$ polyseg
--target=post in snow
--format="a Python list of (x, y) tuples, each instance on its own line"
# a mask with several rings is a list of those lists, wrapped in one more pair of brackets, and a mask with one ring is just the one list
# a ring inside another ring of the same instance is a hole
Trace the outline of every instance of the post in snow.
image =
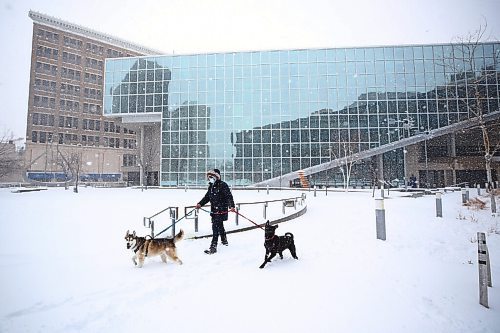
[(481, 189), (480, 184), (477, 184), (476, 188), (477, 186), (477, 194), (478, 196), (481, 195)]
[(237, 204), (235, 208), (236, 213), (235, 216), (235, 223), (237, 227), (239, 224), (239, 216), (238, 212), (240, 211), (240, 204)]
[(314, 187), (314, 197), (316, 197), (317, 186), (315, 184)]
[(267, 195), (269, 195), (269, 185), (266, 186), (267, 190)]
[(468, 196), (468, 190), (466, 188), (462, 188), (461, 190), (462, 200), (462, 204), (465, 204), (468, 200), (469, 199)]
[(386, 236), (385, 217), (384, 201), (383, 197), (381, 198), (375, 198), (375, 202), (376, 224), (376, 231), (377, 239), (386, 240)]
[(436, 217), (443, 217), (442, 210), (442, 193), (440, 192), (436, 192)]
[(195, 209), (194, 213), (195, 215), (194, 219), (195, 229), (195, 233), (197, 233), (199, 229), (198, 218), (198, 209)]
[(488, 300), (488, 286), (492, 286), (491, 277), (491, 270), (489, 260), (489, 256), (487, 248), (485, 234), (481, 232), (477, 232), (478, 246), (478, 259), (479, 281), (479, 303), (485, 307), (489, 309)]
[(491, 197), (491, 209), (492, 215), (496, 215), (497, 212), (496, 203), (495, 195), (493, 191), (492, 190), (490, 195)]

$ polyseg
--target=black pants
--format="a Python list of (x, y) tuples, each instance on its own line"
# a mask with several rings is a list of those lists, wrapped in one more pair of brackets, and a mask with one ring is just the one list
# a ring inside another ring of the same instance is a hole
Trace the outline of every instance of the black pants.
[(221, 242), (226, 244), (227, 240), (226, 233), (224, 227), (223, 222), (224, 221), (220, 220), (218, 221), (212, 221), (212, 227), (213, 235), (211, 243), (211, 247), (216, 248), (217, 246), (219, 235), (221, 236)]

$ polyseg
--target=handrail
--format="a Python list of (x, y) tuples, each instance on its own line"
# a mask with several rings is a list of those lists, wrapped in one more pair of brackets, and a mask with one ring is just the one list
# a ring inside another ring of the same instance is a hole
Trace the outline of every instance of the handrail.
[[(179, 213), (178, 215), (179, 207), (177, 206), (170, 206), (156, 213), (149, 217), (143, 217), (143, 222), (144, 226), (151, 229), (151, 237), (153, 238), (158, 235), (171, 228), (172, 228), (172, 237), (176, 236), (175, 235), (175, 224), (184, 218), (189, 219), (195, 219), (195, 232), (199, 231), (198, 230), (198, 213), (195, 206), (184, 206), (184, 216), (178, 220)], [(289, 207), (285, 203), (292, 201), (294, 202), (294, 206), (300, 199), (302, 204), (306, 198), (306, 194), (302, 192), (301, 196), (297, 196), (293, 197), (269, 200), (254, 202), (234, 203), (238, 211), (241, 205), (248, 205), (263, 204), (267, 207), (268, 203), (273, 202), (283, 202), (283, 207)], [(154, 229), (155, 227), (153, 218), (167, 211), (171, 212), (170, 213), (170, 217), (172, 221), (171, 225), (156, 235), (155, 236)], [(238, 214), (236, 217), (236, 224), (238, 224), (238, 219), (237, 221)]]
[(177, 209), (178, 207), (173, 206), (173, 207), (171, 206), (169, 207), (168, 207), (153, 215), (149, 217), (146, 218), (150, 219), (157, 216), (158, 215), (166, 211), (167, 210), (173, 209)]
[[(235, 203), (236, 213), (240, 210), (241, 205), (247, 205), (264, 204), (263, 211), (264, 218), (266, 218), (266, 212), (268, 204), (272, 202), (282, 202), (283, 206), (283, 215), (285, 212), (285, 207), (293, 207), (286, 204), (293, 201), (293, 206), (295, 209), (297, 203), (303, 204), (306, 199), (306, 193), (302, 193), (301, 196), (297, 196), (293, 197), (261, 201), (256, 202), (240, 203)], [(184, 206), (184, 217), (187, 219), (194, 219), (195, 232), (198, 232), (198, 211), (195, 206)], [(238, 225), (238, 220), (239, 214), (236, 214), (235, 219), (236, 225)], [(190, 213), (194, 212), (194, 214)]]
[[(170, 217), (172, 221), (172, 227), (173, 225), (172, 232), (172, 236), (175, 236), (175, 221), (178, 215), (178, 207), (174, 207), (170, 206), (153, 215), (149, 217), (143, 217), (143, 225), (148, 228), (151, 228), (151, 237), (153, 238), (155, 237), (154, 230), (154, 220), (151, 219), (163, 213), (168, 210), (170, 214)], [(146, 221), (148, 221), (148, 225), (146, 225)]]

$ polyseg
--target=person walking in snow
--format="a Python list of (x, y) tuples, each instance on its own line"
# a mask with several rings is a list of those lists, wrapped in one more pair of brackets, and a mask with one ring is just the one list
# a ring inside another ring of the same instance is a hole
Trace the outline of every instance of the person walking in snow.
[(234, 212), (234, 206), (235, 208), (233, 197), (229, 187), (225, 182), (221, 180), (220, 169), (215, 169), (207, 172), (207, 176), (209, 183), (208, 191), (202, 199), (198, 203), (196, 206), (197, 210), (210, 201), (211, 207), (211, 211), (210, 213), (212, 221), (212, 229), (213, 233), (210, 248), (204, 252), (208, 254), (213, 254), (217, 252), (217, 247), (219, 235), (220, 235), (222, 244), (227, 246), (228, 244), (226, 233), (224, 227), (223, 222), (227, 220), (229, 211)]

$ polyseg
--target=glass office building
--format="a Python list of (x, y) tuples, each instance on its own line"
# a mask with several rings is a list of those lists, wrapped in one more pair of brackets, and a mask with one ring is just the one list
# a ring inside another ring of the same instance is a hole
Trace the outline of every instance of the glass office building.
[(254, 184), (342, 157), (347, 150), (351, 153), (369, 150), (414, 135), (469, 119), (475, 112), (473, 106), (479, 102), (483, 113), (497, 112), (499, 108), (499, 43), (485, 43), (477, 45), (431, 45), (265, 51), (138, 57), (106, 60), (105, 73), (104, 114), (110, 116), (156, 114), (161, 121), (161, 185), (205, 184), (205, 170), (220, 168), (227, 183), (238, 185)]

